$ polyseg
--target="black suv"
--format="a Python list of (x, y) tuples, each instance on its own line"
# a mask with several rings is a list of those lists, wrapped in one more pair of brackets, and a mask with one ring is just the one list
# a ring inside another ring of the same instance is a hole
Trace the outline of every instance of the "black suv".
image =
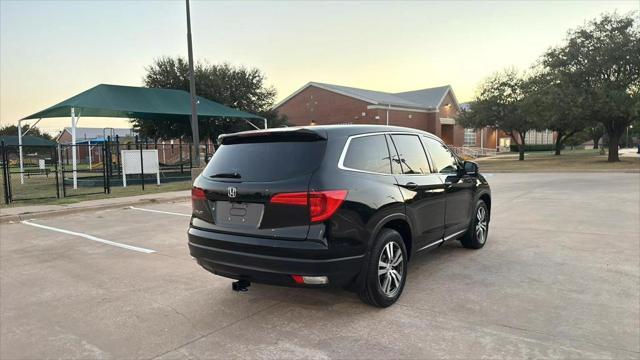
[(393, 304), (401, 295), (407, 276), (407, 262), (417, 254), (436, 247), (446, 241), (459, 239), (464, 247), (475, 249), (483, 247), (487, 238), (491, 201), (489, 186), (475, 163), (462, 161), (438, 138), (430, 133), (408, 128), (370, 125), (338, 125), (302, 127), (243, 132), (219, 136), (219, 147), (203, 172), (195, 181), (192, 191), (193, 213), (188, 233), (190, 253), (202, 267), (215, 274), (239, 280), (236, 289), (244, 289), (251, 281), (282, 285), (314, 287), (331, 285), (355, 290), (365, 302), (382, 308)]

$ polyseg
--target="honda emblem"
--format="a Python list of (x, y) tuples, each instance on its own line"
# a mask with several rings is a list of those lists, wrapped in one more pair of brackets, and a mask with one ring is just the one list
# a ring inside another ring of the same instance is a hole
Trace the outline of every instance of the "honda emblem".
[(228, 193), (228, 197), (231, 198), (235, 198), (237, 194), (237, 188), (233, 187), (228, 187), (227, 189)]

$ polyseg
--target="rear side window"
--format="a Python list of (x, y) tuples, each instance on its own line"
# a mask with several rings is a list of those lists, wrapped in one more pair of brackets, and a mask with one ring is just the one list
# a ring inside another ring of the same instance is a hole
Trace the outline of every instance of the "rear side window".
[(441, 173), (455, 173), (458, 169), (458, 162), (456, 158), (446, 146), (442, 143), (434, 139), (425, 136), (423, 139), (425, 145), (429, 153), (434, 164), (435, 170)]
[(228, 178), (237, 179), (241, 181), (258, 182), (274, 181), (292, 178), (312, 173), (319, 165), (322, 160), (326, 144), (325, 140), (309, 141), (256, 142), (251, 140), (251, 142), (243, 142), (221, 145), (214, 154), (204, 171), (204, 176), (223, 179)]
[(427, 158), (421, 143), (419, 137), (415, 135), (401, 135), (395, 134), (390, 136), (392, 139), (398, 154), (393, 160), (401, 164), (402, 174), (426, 174), (430, 173), (430, 170)]
[(386, 139), (384, 135), (372, 135), (368, 136), (356, 137), (351, 139), (343, 162), (343, 166), (352, 169), (378, 173), (391, 174), (390, 162)]

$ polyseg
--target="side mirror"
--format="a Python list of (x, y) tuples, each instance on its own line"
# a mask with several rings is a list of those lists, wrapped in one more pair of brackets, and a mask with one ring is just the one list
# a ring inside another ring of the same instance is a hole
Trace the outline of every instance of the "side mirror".
[(464, 161), (463, 165), (465, 173), (469, 175), (477, 175), (479, 171), (479, 167), (478, 167), (477, 163), (470, 161)]

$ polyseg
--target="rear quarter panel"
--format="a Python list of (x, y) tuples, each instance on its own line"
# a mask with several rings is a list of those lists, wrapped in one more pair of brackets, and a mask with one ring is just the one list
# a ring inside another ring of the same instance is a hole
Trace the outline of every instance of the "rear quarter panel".
[(338, 256), (347, 256), (366, 253), (373, 236), (380, 222), (395, 215), (405, 216), (405, 207), (402, 195), (392, 175), (373, 174), (339, 169), (338, 162), (347, 137), (329, 138), (323, 163), (310, 180), (310, 191), (321, 190), (347, 189), (348, 193), (346, 200), (330, 220), (324, 223), (312, 225), (309, 234), (309, 238), (323, 239), (331, 250)]

